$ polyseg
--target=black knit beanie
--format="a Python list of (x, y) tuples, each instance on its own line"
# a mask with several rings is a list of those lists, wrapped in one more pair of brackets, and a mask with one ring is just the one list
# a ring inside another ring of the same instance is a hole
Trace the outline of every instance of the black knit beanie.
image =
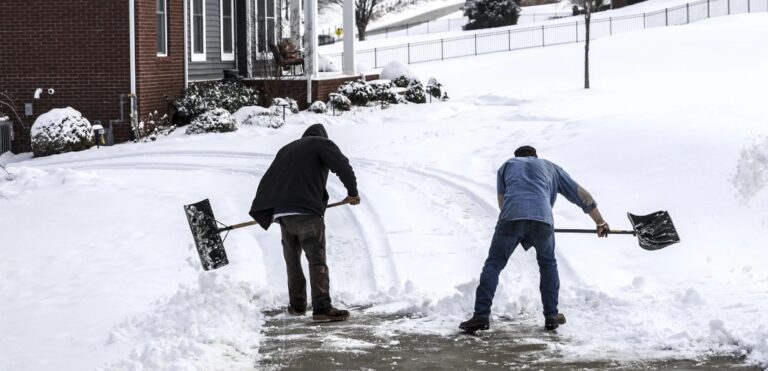
[(531, 146), (526, 145), (519, 147), (514, 153), (515, 157), (538, 157), (535, 148)]

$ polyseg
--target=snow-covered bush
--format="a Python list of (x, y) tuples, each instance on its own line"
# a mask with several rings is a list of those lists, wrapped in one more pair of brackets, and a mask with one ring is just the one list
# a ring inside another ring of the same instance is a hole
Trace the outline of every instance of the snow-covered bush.
[(272, 105), (270, 108), (275, 115), (283, 115), (284, 112), (290, 114), (294, 114), (299, 112), (299, 108), (297, 103), (294, 99), (286, 97), (287, 98), (274, 98), (272, 101)]
[(245, 86), (241, 83), (229, 81), (231, 82), (220, 82), (198, 83), (190, 85), (183, 93), (182, 96), (174, 101), (173, 105), (179, 117), (179, 121), (183, 125), (190, 123), (193, 119), (209, 110), (217, 108), (221, 108), (233, 113), (242, 107), (256, 104), (258, 100), (258, 96), (255, 90)]
[(398, 103), (399, 101), (398, 99), (399, 95), (391, 89), (393, 87), (392, 83), (381, 83), (374, 86), (376, 100), (383, 102), (394, 104)]
[(385, 79), (390, 80), (394, 83), (397, 78), (404, 76), (410, 79), (416, 77), (413, 73), (408, 66), (398, 61), (392, 61), (385, 66), (382, 70), (379, 76), (380, 79)]
[(425, 90), (423, 86), (420, 82), (416, 80), (411, 82), (406, 89), (405, 95), (405, 99), (410, 102), (417, 103), (426, 103), (426, 94)]
[(232, 115), (234, 120), (237, 125), (251, 125), (260, 127), (277, 128), (284, 126), (285, 122), (280, 116), (275, 115), (272, 110), (258, 106), (249, 106), (247, 107), (242, 107)]
[(471, 30), (513, 25), (517, 24), (518, 19), (520, 12), (520, 8), (514, 0), (476, 0), (471, 2), (467, 2), (464, 8), (464, 15), (470, 20), (464, 27), (465, 30)]
[(226, 110), (222, 108), (215, 108), (196, 117), (186, 129), (186, 134), (196, 134), (212, 132), (230, 132), (238, 130), (231, 114)]
[(90, 122), (77, 111), (70, 107), (60, 109), (54, 109), (39, 116), (35, 121), (31, 129), (31, 143), (33, 154), (37, 157), (87, 149), (94, 145), (94, 133)]
[(414, 81), (419, 82), (419, 80), (415, 78), (403, 75), (403, 76), (396, 77), (396, 78), (392, 80), (393, 85), (397, 87), (406, 88)]
[(433, 97), (438, 99), (442, 98), (443, 94), (443, 85), (437, 81), (434, 77), (431, 77), (428, 81), (426, 88), (426, 92)]
[(142, 139), (145, 142), (158, 140), (157, 139), (162, 136), (167, 136), (176, 130), (176, 126), (171, 124), (167, 114), (160, 115), (157, 111), (153, 112), (148, 114), (147, 119), (140, 121), (139, 126)]
[(308, 110), (315, 113), (326, 113), (328, 108), (327, 108), (326, 104), (321, 101), (315, 101), (315, 102), (311, 104)]
[(337, 111), (350, 111), (352, 103), (347, 97), (341, 94), (333, 93), (330, 96), (328, 104), (328, 108)]
[(318, 59), (319, 67), (319, 72), (340, 72), (340, 71), (339, 67), (335, 65), (331, 59), (326, 56), (321, 55)]
[(353, 105), (364, 106), (376, 97), (373, 87), (363, 80), (359, 80), (355, 81), (347, 81), (338, 88), (337, 93), (346, 96)]

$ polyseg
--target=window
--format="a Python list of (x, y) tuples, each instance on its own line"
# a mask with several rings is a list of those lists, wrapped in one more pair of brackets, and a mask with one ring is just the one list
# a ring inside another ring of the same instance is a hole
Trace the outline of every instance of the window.
[(276, 29), (275, 24), (275, 0), (258, 0), (257, 13), (258, 20), (257, 25), (258, 47), (258, 52), (267, 52), (269, 44), (276, 44), (275, 39), (275, 33)]
[(191, 57), (192, 61), (206, 61), (205, 18), (205, 0), (191, 0), (192, 7), (191, 12), (192, 21), (191, 19), (192, 30), (191, 34), (192, 38), (192, 53)]
[(221, 26), (222, 60), (227, 61), (234, 60), (234, 11), (233, 0), (220, 0), (221, 18)]
[(157, 0), (156, 18), (157, 20), (156, 26), (157, 48), (157, 56), (163, 57), (168, 55), (167, 34), (167, 0)]

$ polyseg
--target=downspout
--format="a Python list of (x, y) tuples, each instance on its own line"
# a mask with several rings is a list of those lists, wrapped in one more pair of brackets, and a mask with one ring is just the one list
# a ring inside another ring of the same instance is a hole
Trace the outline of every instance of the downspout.
[(184, 54), (183, 52), (184, 58), (184, 88), (186, 89), (188, 86), (188, 78), (189, 72), (188, 74), (189, 47), (188, 42), (189, 38), (188, 31), (188, 0), (183, 0), (183, 12), (184, 22), (183, 20), (184, 28)]
[[(138, 120), (138, 103), (137, 90), (136, 41), (135, 18), (135, 0), (129, 0), (129, 20), (130, 38), (129, 42), (130, 54), (130, 93), (129, 95), (132, 102), (131, 107), (131, 123), (136, 139), (140, 139)], [(122, 96), (121, 98), (121, 106), (122, 104)]]

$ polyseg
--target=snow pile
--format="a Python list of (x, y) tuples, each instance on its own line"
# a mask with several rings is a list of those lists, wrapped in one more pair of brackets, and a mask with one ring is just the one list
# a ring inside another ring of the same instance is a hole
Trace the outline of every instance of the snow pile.
[(385, 66), (382, 70), (380, 74), (380, 79), (394, 80), (400, 77), (405, 76), (409, 78), (416, 78), (416, 77), (408, 66), (398, 61), (392, 61)]
[(768, 186), (768, 136), (760, 142), (753, 144), (742, 150), (740, 159), (738, 161), (736, 173), (733, 179), (733, 183), (740, 197), (746, 201), (756, 196)]
[(220, 108), (215, 108), (204, 113), (194, 118), (186, 130), (185, 134), (197, 134), (213, 132), (229, 132), (236, 131), (237, 127), (232, 116), (226, 109)]
[(318, 59), (319, 67), (319, 72), (339, 72), (342, 70), (337, 66), (335, 65), (331, 59), (326, 56), (322, 55), (320, 55)]
[(175, 295), (157, 303), (152, 313), (142, 318), (133, 318), (119, 325), (108, 336), (107, 345), (116, 346), (124, 342), (139, 341), (128, 358), (100, 368), (100, 370), (194, 370), (251, 369), (258, 358), (259, 337), (255, 336), (261, 329), (262, 315), (256, 303), (264, 293), (256, 292), (247, 282), (238, 282), (214, 272), (201, 272), (195, 284), (181, 286)]
[(315, 102), (311, 104), (308, 110), (312, 112), (321, 114), (327, 112), (327, 107), (325, 103), (321, 101), (315, 101)]
[(41, 115), (36, 119), (31, 129), (32, 149), (35, 156), (45, 156), (73, 151), (78, 151), (87, 149), (93, 146), (94, 135), (92, 127), (89, 121), (82, 116), (81, 113), (68, 106), (67, 108), (55, 109)]
[(268, 128), (281, 128), (285, 123), (282, 118), (274, 114), (273, 110), (258, 106), (248, 106), (241, 108), (232, 115), (233, 118), (238, 125), (249, 125)]

